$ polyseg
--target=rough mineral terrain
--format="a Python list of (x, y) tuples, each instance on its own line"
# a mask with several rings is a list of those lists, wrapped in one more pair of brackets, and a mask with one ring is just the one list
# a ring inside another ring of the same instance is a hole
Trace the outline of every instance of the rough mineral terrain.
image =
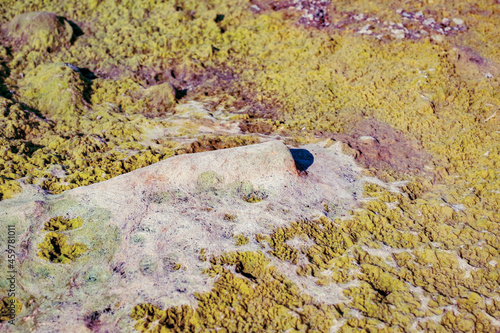
[(264, 0), (1, 0), (0, 13), (0, 331), (13, 332), (500, 332), (500, 1)]

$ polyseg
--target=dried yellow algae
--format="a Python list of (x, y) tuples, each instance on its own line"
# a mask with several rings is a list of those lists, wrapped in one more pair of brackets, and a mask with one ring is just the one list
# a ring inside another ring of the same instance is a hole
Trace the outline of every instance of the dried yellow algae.
[(72, 219), (65, 218), (61, 216), (56, 216), (58, 217), (51, 218), (49, 222), (45, 223), (44, 231), (62, 231), (75, 229), (81, 227), (83, 224), (83, 220), (81, 217), (77, 217)]
[[(315, 221), (302, 221), (293, 223), (288, 227), (279, 229), (269, 236), (260, 236), (259, 241), (268, 243), (274, 249), (269, 253), (298, 265), (297, 274), (314, 276), (320, 285), (357, 280), (363, 281), (360, 286), (348, 288), (345, 293), (351, 300), (343, 306), (344, 318), (349, 319), (341, 331), (347, 331), (353, 327), (366, 329), (371, 325), (385, 324), (391, 330), (406, 332), (416, 323), (422, 329), (430, 329), (467, 331), (472, 328), (486, 332), (493, 329), (492, 316), (486, 314), (485, 308), (470, 306), (468, 299), (483, 305), (488, 298), (491, 302), (498, 294), (498, 282), (499, 274), (496, 260), (499, 256), (495, 234), (479, 230), (465, 223), (468, 219), (464, 212), (457, 212), (447, 204), (429, 194), (425, 201), (420, 198), (424, 193), (422, 183), (409, 183), (404, 188), (409, 192), (415, 188), (413, 196), (389, 192), (374, 184), (367, 184), (364, 191), (375, 199), (365, 204), (366, 208), (353, 212), (351, 219), (331, 221), (325, 218)], [(287, 245), (287, 241), (301, 235), (306, 236), (315, 243), (297, 249)], [(368, 318), (372, 318), (372, 324), (364, 321), (353, 320), (349, 314), (350, 308), (359, 311)], [(463, 316), (457, 317), (447, 306), (457, 304)], [(430, 325), (427, 318), (443, 314), (440, 322)], [(385, 247), (385, 256), (376, 255), (377, 251)], [(422, 297), (432, 300), (422, 304)], [(305, 264), (300, 258), (308, 259)], [(483, 243), (480, 251), (477, 245)]]
[[(141, 304), (134, 307), (131, 318), (137, 321), (135, 325), (136, 330), (143, 332), (168, 332), (221, 330), (227, 332), (280, 331), (300, 332), (305, 331), (328, 332), (330, 326), (334, 323), (337, 312), (331, 307), (314, 302), (311, 297), (300, 292), (296, 286), (279, 273), (269, 262), (262, 253), (256, 252), (229, 253), (217, 258), (212, 258), (212, 266), (206, 273), (218, 277), (213, 291), (196, 295), (198, 302), (198, 306), (195, 310), (188, 306), (182, 306), (170, 308), (163, 310), (153, 304)], [(228, 266), (233, 266), (236, 273), (232, 273)]]
[(3, 137), (0, 141), (0, 162), (4, 167), (0, 170), (3, 197), (7, 198), (15, 193), (18, 186), (13, 180), (29, 175), (28, 181), (38, 183), (44, 188), (56, 193), (78, 186), (92, 184), (155, 162), (174, 155), (171, 142), (167, 140), (157, 147), (146, 146), (138, 142), (148, 124), (143, 116), (127, 116), (118, 110), (98, 104), (95, 111), (90, 111), (84, 98), (87, 81), (76, 71), (63, 63), (39, 66), (21, 81), (23, 101), (42, 113), (30, 110), (21, 104), (2, 97), (0, 120)]
[[(332, 264), (337, 266), (337, 268), (331, 277), (333, 280), (347, 282), (348, 277), (343, 272), (353, 266), (347, 261), (340, 258), (348, 247), (353, 244), (348, 234), (340, 232), (337, 225), (327, 218), (322, 218), (317, 221), (306, 221), (294, 222), (290, 226), (276, 230), (270, 237), (261, 236), (257, 239), (261, 242), (267, 241), (273, 249), (272, 254), (281, 259), (289, 261), (294, 264), (298, 264), (300, 258), (307, 258), (310, 263), (300, 266), (297, 270), (298, 275), (312, 275), (317, 277), (321, 276), (320, 272), (322, 268), (328, 268)], [(306, 237), (315, 243), (311, 246), (304, 245), (299, 249), (287, 244), (289, 241), (301, 236)]]
[(63, 234), (55, 232), (50, 232), (45, 235), (45, 239), (42, 243), (38, 244), (39, 251), (38, 256), (43, 259), (50, 261), (54, 263), (61, 263), (65, 264), (70, 263), (75, 260), (87, 251), (87, 245), (80, 243), (70, 244), (72, 245), (67, 244), (67, 237)]
[(57, 216), (46, 222), (43, 231), (52, 231), (45, 235), (44, 241), (38, 244), (39, 251), (37, 252), (38, 257), (54, 263), (69, 263), (75, 260), (87, 251), (87, 246), (81, 243), (67, 244), (68, 240), (67, 236), (61, 232), (80, 228), (83, 224), (83, 220), (80, 216), (72, 219), (65, 218), (61, 216)]
[(240, 246), (248, 244), (250, 240), (248, 240), (250, 239), (242, 234), (240, 234), (235, 237), (235, 245)]
[(166, 111), (170, 111), (175, 104), (176, 101), (175, 96), (175, 91), (172, 86), (168, 83), (160, 83), (162, 84), (155, 85), (148, 88), (143, 91), (143, 98), (147, 104), (148, 110), (154, 114), (163, 113)]
[(16, 181), (12, 180), (6, 180), (3, 176), (1, 177), (0, 178), (0, 200), (12, 198), (13, 197), (17, 194), (21, 192), (21, 188), (19, 184)]
[(0, 322), (5, 321), (9, 321), (15, 319), (16, 316), (21, 313), (23, 306), (23, 304), (15, 297), (3, 297), (0, 301)]
[[(9, 180), (29, 176), (31, 181), (54, 193), (104, 180), (171, 156), (176, 152), (172, 147), (177, 145), (172, 141), (164, 140), (155, 147), (140, 145), (143, 132), (161, 122), (148, 121), (142, 115), (153, 116), (171, 112), (175, 99), (175, 92), (169, 82), (155, 82), (158, 72), (161, 77), (169, 77), (165, 68), (149, 68), (143, 72), (147, 77), (135, 77), (136, 70), (127, 70), (117, 62), (112, 61), (109, 52), (118, 50), (116, 46), (96, 47), (102, 38), (102, 33), (91, 36), (87, 34), (78, 37), (72, 45), (67, 43), (48, 52), (44, 50), (16, 50), (13, 55), (6, 51), (1, 53), (2, 63), (8, 63), (10, 74), (5, 83), (10, 91), (5, 89), (5, 99), (9, 105), (4, 107), (2, 113), (11, 117), (18, 108), (23, 118), (11, 120), (6, 124), (4, 137), (11, 140), (1, 145), (6, 151), (5, 161), (9, 164), (14, 164), (12, 172), (8, 172), (8, 185), (2, 184), (3, 198), (12, 196), (17, 185)], [(70, 10), (71, 14), (56, 17), (63, 26), (68, 23), (63, 16), (79, 22), (94, 22), (89, 26), (100, 27), (90, 11), (97, 8), (97, 2), (84, 2), (79, 4), (51, 3), (39, 10), (52, 10), (60, 16), (62, 9)], [(3, 14), (2, 21), (5, 27), (17, 25), (20, 19), (10, 15), (18, 9), (25, 12), (25, 5), (35, 11), (36, 1), (19, 7), (19, 3), (3, 2), (0, 9)], [(83, 73), (87, 68), (98, 73), (107, 72), (90, 83)], [(114, 13), (115, 3), (101, 3), (99, 10), (105, 13)], [(81, 56), (86, 57), (96, 50), (100, 55), (82, 62)], [(228, 144), (240, 145), (237, 138), (226, 140)], [(37, 17), (55, 17), (51, 14), (31, 13)], [(57, 177), (53, 175), (53, 165), (62, 170)], [(178, 28), (179, 37), (186, 38), (186, 30)], [(122, 31), (108, 21), (103, 26)], [(142, 17), (137, 16), (134, 24), (142, 26)], [(23, 143), (35, 149), (17, 149)], [(80, 21), (82, 12), (91, 14)], [(163, 92), (161, 99), (155, 91), (159, 89)], [(28, 111), (24, 104), (33, 108)], [(87, 38), (92, 38), (86, 42), (82, 40)], [(153, 81), (148, 80), (151, 73)], [(7, 39), (6, 46), (12, 41)], [(151, 83), (151, 88), (144, 87)]]

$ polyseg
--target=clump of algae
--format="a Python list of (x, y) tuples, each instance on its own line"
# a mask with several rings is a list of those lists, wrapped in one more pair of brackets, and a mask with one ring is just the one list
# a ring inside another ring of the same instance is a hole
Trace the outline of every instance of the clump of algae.
[(70, 263), (75, 260), (87, 251), (87, 246), (81, 243), (67, 244), (68, 240), (66, 235), (60, 232), (76, 229), (83, 225), (83, 220), (80, 216), (73, 219), (65, 218), (61, 216), (56, 216), (58, 217), (51, 218), (49, 222), (45, 223), (44, 231), (52, 231), (45, 235), (43, 242), (38, 244), (39, 252), (37, 253), (38, 257), (54, 263), (64, 263), (62, 264)]
[[(338, 278), (343, 280), (344, 276), (341, 273), (341, 269), (350, 264), (342, 259), (335, 259), (342, 256), (348, 247), (352, 245), (353, 243), (348, 233), (340, 231), (335, 223), (329, 219), (323, 217), (318, 220), (293, 222), (290, 226), (278, 229), (269, 236), (260, 235), (258, 238), (261, 243), (266, 241), (273, 249), (270, 253), (283, 260), (287, 260), (294, 264), (298, 264), (300, 258), (303, 257), (307, 258), (309, 263), (298, 268), (297, 273), (300, 275), (310, 275), (317, 276), (322, 269), (328, 268), (332, 264), (337, 262), (340, 266), (338, 272), (334, 273), (333, 279)], [(299, 249), (289, 245), (288, 242), (298, 237), (306, 237), (314, 242), (312, 246), (303, 246)]]
[(200, 174), (197, 179), (197, 186), (200, 191), (207, 191), (216, 192), (221, 190), (223, 185), (224, 185), (224, 179), (223, 175), (221, 175), (213, 171), (208, 171)]
[(257, 203), (262, 201), (266, 199), (268, 195), (265, 190), (260, 189), (256, 189), (252, 183), (247, 180), (238, 181), (231, 184), (231, 194), (236, 197), (240, 198), (246, 202), (251, 203)]
[[(50, 79), (56, 83), (60, 80), (65, 84), (55, 90), (70, 86), (70, 91), (62, 91), (60, 96), (54, 95), (54, 91), (44, 90), (43, 80), (33, 84), (30, 78), (26, 77), (24, 89), (32, 98), (32, 106), (42, 106), (43, 112), (60, 112), (55, 114), (47, 114), (51, 119), (45, 119), (36, 111), (28, 109), (22, 104), (6, 98), (0, 98), (0, 132), (4, 135), (0, 140), (0, 179), (3, 198), (10, 197), (20, 188), (14, 180), (28, 176), (28, 182), (37, 183), (51, 192), (56, 193), (79, 186), (95, 183), (155, 162), (174, 155), (175, 151), (173, 142), (166, 140), (155, 147), (146, 146), (138, 142), (148, 125), (144, 117), (130, 117), (117, 110), (99, 110), (92, 112), (86, 108), (81, 89), (86, 81), (78, 72), (63, 64), (51, 64), (39, 70), (43, 72), (61, 71), (62, 77)], [(37, 93), (46, 91), (49, 97)], [(54, 168), (62, 171), (54, 174)], [(73, 103), (73, 97), (79, 101)], [(63, 102), (66, 95), (67, 101)]]
[[(131, 318), (137, 321), (134, 327), (140, 332), (221, 330), (238, 332), (249, 331), (260, 331), (264, 328), (270, 331), (299, 331), (314, 330), (318, 332), (327, 332), (334, 321), (337, 312), (331, 307), (315, 303), (311, 297), (300, 292), (296, 286), (279, 273), (260, 252), (239, 252), (229, 253), (217, 258), (212, 258), (212, 266), (206, 273), (218, 277), (213, 291), (196, 295), (198, 302), (198, 307), (194, 309), (186, 305), (163, 310), (151, 304), (140, 304), (135, 306), (131, 314)], [(236, 273), (232, 273), (226, 266), (234, 266)]]
[(153, 114), (164, 113), (170, 111), (175, 104), (176, 103), (175, 92), (174, 88), (167, 82), (156, 85), (150, 87), (144, 90), (142, 94), (146, 104), (147, 104), (149, 112), (153, 112)]
[(249, 239), (249, 238), (242, 234), (240, 234), (235, 237), (235, 245), (240, 246), (242, 246), (248, 244), (250, 240)]
[(40, 250), (37, 255), (41, 258), (50, 261), (54, 263), (61, 263), (65, 264), (70, 263), (75, 260), (87, 251), (87, 245), (80, 243), (70, 244), (72, 245), (67, 244), (67, 237), (66, 235), (54, 232), (50, 232), (45, 235), (45, 240), (41, 243), (37, 245)]
[[(3, 297), (0, 301), (0, 322), (5, 321), (9, 321), (13, 319), (22, 311), (23, 305), (16, 297)], [(14, 314), (14, 318), (12, 316), (12, 314)]]
[(0, 200), (7, 199), (14, 197), (16, 195), (21, 192), (21, 188), (18, 182), (13, 180), (8, 180), (1, 176), (0, 177)]
[(65, 218), (61, 216), (56, 216), (58, 217), (51, 218), (49, 222), (45, 223), (44, 231), (59, 231), (72, 230), (81, 227), (83, 224), (83, 220), (81, 217), (77, 217), (72, 219)]
[(256, 190), (248, 194), (243, 194), (242, 197), (243, 200), (250, 203), (256, 203), (261, 201), (267, 198), (268, 196), (265, 192)]

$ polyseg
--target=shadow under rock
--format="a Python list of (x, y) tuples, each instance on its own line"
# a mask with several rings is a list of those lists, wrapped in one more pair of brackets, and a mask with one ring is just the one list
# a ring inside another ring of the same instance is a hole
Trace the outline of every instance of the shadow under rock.
[(73, 30), (73, 34), (71, 38), (70, 43), (73, 45), (77, 38), (83, 35), (84, 33), (80, 27), (74, 22), (63, 17), (58, 17), (60, 21), (66, 20), (69, 23)]
[(295, 162), (296, 167), (298, 171), (302, 172), (307, 170), (314, 162), (314, 157), (308, 150), (304, 149), (289, 149)]
[(91, 70), (87, 68), (77, 67), (82, 76), (88, 79), (89, 80), (93, 80), (97, 78), (97, 76)]

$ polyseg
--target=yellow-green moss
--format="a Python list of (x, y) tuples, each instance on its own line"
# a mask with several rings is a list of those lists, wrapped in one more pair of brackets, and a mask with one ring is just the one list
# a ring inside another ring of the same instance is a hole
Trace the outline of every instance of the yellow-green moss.
[(25, 78), (19, 81), (20, 88), (20, 96), (21, 100), (35, 109), (50, 117), (57, 116), (65, 118), (70, 117), (74, 117), (84, 112), (86, 103), (84, 99), (88, 83), (86, 81), (78, 71), (64, 63), (56, 63), (41, 65), (26, 74)]
[(206, 248), (202, 248), (200, 251), (199, 258), (199, 260), (203, 261), (207, 261), (206, 250)]
[(16, 316), (21, 313), (23, 306), (23, 304), (15, 297), (3, 297), (0, 301), (0, 322), (3, 321), (9, 321), (15, 319)]
[(17, 194), (21, 192), (21, 188), (18, 182), (13, 180), (6, 180), (2, 177), (0, 175), (0, 200), (12, 198), (13, 197)]
[(240, 246), (248, 244), (250, 240), (249, 239), (249, 238), (244, 236), (243, 234), (240, 234), (235, 237), (235, 245)]
[[(492, 263), (499, 252), (486, 245), (495, 242), (496, 236), (478, 230), (456, 221), (467, 219), (467, 214), (453, 209), (445, 200), (436, 198), (437, 193), (430, 192), (431, 185), (418, 182), (410, 182), (404, 186), (404, 193), (393, 193), (372, 184), (365, 185), (365, 192), (374, 199), (365, 203), (363, 209), (355, 211), (349, 219), (332, 221), (325, 218), (315, 221), (302, 221), (293, 223), (288, 227), (278, 229), (269, 236), (259, 236), (257, 241), (269, 244), (272, 248), (271, 254), (298, 265), (300, 258), (307, 259), (309, 263), (299, 265), (296, 270), (299, 275), (312, 275), (320, 285), (358, 280), (363, 282), (360, 286), (349, 288), (344, 293), (350, 300), (345, 305), (344, 317), (348, 320), (341, 330), (347, 332), (355, 328), (360, 329), (384, 324), (393, 331), (408, 331), (417, 318), (421, 328), (431, 328), (424, 318), (443, 314), (443, 306), (457, 302), (464, 314), (459, 318), (447, 316), (436, 327), (441, 330), (490, 329), (492, 322), (485, 314), (484, 297), (492, 297), (495, 293), (495, 282), (498, 278), (497, 270)], [(427, 309), (422, 305), (419, 293), (409, 289), (409, 285), (422, 288), (424, 294), (437, 301), (427, 303)], [(371, 324), (363, 320), (354, 320), (349, 313), (349, 309), (355, 309), (371, 320)], [(301, 237), (311, 240), (298, 248), (290, 245), (290, 241)], [(376, 255), (383, 245), (388, 247), (385, 257)], [(458, 262), (464, 259), (475, 266), (467, 268)], [(471, 244), (485, 243), (481, 251)], [(483, 227), (490, 227), (486, 222)]]
[(73, 128), (76, 117), (57, 120), (56, 125), (43, 121), (33, 113), (21, 109), (19, 105), (11, 101), (5, 104), (3, 113), (0, 113), (0, 124), (4, 123), (5, 127), (0, 129), (8, 140), (0, 139), (0, 173), (1, 190), (5, 197), (10, 196), (18, 186), (12, 180), (30, 175), (30, 183), (37, 183), (54, 193), (59, 193), (65, 190), (105, 180), (117, 175), (142, 167), (174, 155), (175, 151), (172, 147), (172, 142), (166, 140), (155, 147), (145, 146), (137, 142), (141, 137), (143, 118), (129, 118), (119, 113), (92, 114), (89, 119), (85, 118), (80, 122), (79, 133)]
[(75, 229), (81, 227), (83, 224), (83, 220), (81, 217), (77, 217), (72, 219), (65, 218), (61, 216), (56, 216), (58, 217), (51, 218), (49, 222), (45, 223), (44, 231), (62, 231)]
[[(308, 296), (300, 292), (296, 286), (278, 273), (275, 267), (269, 265), (269, 261), (260, 252), (240, 252), (226, 254), (212, 260), (212, 267), (206, 273), (217, 277), (213, 291), (196, 295), (199, 305), (194, 309), (186, 305), (163, 310), (151, 304), (140, 304), (135, 306), (131, 314), (131, 318), (136, 320), (135, 329), (141, 332), (180, 331), (197, 331), (221, 329), (231, 332), (244, 332), (268, 330), (273, 331), (284, 331), (288, 330), (299, 331), (314, 330), (318, 332), (328, 332), (338, 314), (334, 308), (316, 303)], [(229, 269), (225, 268), (227, 265), (234, 266), (237, 274), (233, 274)]]
[(246, 195), (242, 195), (242, 199), (247, 202), (252, 203), (256, 203), (261, 201), (267, 198), (267, 194), (265, 192), (261, 191), (252, 191), (251, 193)]
[(250, 203), (256, 203), (266, 199), (268, 195), (264, 190), (260, 189), (256, 189), (252, 183), (247, 180), (235, 182), (230, 185), (231, 189), (231, 192), (233, 196), (239, 197), (243, 200)]
[(175, 96), (175, 91), (172, 86), (168, 83), (163, 83), (161, 84), (152, 86), (144, 90), (142, 93), (145, 102), (148, 106), (148, 113), (158, 114), (159, 113), (170, 113), (176, 101)]
[[(307, 274), (315, 275), (317, 270), (325, 269), (335, 262), (335, 258), (342, 256), (347, 248), (353, 244), (348, 233), (342, 233), (336, 225), (329, 219), (323, 217), (318, 220), (294, 222), (288, 227), (278, 229), (268, 237), (260, 237), (261, 240), (266, 240), (273, 249), (272, 254), (281, 259), (297, 264), (301, 256), (306, 257), (311, 265), (299, 268), (298, 273), (302, 275)], [(305, 237), (313, 241), (309, 246), (304, 245), (299, 249), (290, 246), (287, 242), (299, 237)]]
[(41, 258), (50, 261), (54, 263), (61, 263), (66, 264), (71, 262), (75, 260), (82, 255), (87, 251), (87, 245), (80, 243), (70, 244), (72, 245), (67, 244), (67, 237), (66, 235), (54, 232), (50, 232), (45, 235), (44, 241), (37, 246), (41, 250), (36, 254)]

